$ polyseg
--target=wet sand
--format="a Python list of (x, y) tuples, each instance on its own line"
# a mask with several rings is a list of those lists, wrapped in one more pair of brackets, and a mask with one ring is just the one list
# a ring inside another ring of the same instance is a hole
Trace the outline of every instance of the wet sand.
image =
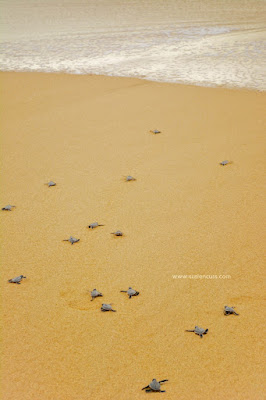
[[(198, 400), (229, 399), (263, 399), (263, 238), (263, 162), (265, 93), (194, 87), (114, 77), (29, 73), (1, 73), (2, 107), (1, 205), (13, 204), (17, 207), (11, 212), (1, 212), (2, 248), (2, 305), (3, 325), (2, 400), (82, 400), (94, 398), (105, 400), (143, 399), (158, 396), (140, 391), (154, 378), (170, 380), (164, 386), (164, 399)], [(173, 279), (176, 274), (230, 275), (232, 279)], [(210, 329), (202, 339), (184, 329), (193, 329), (195, 325)], [(130, 300), (119, 290), (126, 290), (129, 285), (140, 291), (140, 295)], [(223, 316), (223, 305), (235, 306), (239, 316)], [(101, 302), (112, 303), (116, 313), (100, 313)], [(27, 277), (20, 285), (7, 284), (7, 280), (21, 274)], [(105, 295), (91, 302), (89, 292), (95, 287)], [(63, 240), (72, 235), (81, 241), (73, 246)], [(95, 220), (106, 226), (90, 230), (86, 227)], [(133, 182), (123, 182), (124, 175), (133, 175), (137, 180)], [(109, 233), (119, 229), (124, 233), (124, 237), (115, 237)], [(52, 179), (58, 186), (49, 188), (43, 184)], [(234, 162), (222, 168), (218, 163), (226, 159)], [(149, 130), (156, 128), (163, 131), (158, 135), (149, 134)]]

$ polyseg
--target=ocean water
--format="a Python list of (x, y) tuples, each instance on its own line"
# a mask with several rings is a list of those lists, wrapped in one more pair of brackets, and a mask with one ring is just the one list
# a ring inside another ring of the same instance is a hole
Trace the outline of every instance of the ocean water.
[(0, 0), (0, 37), (1, 41), (0, 70), (11, 71), (27, 71), (64, 72), (78, 74), (97, 74), (136, 77), (157, 81), (192, 84), (204, 86), (223, 86), (266, 90), (266, 0), (260, 0), (31, 0)]

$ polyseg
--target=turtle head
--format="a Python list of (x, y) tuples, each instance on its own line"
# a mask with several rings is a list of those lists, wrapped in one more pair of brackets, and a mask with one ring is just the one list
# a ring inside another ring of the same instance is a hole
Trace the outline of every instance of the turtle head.
[(129, 287), (129, 289), (132, 289), (132, 287)]
[(96, 289), (93, 289), (93, 291), (96, 291)]

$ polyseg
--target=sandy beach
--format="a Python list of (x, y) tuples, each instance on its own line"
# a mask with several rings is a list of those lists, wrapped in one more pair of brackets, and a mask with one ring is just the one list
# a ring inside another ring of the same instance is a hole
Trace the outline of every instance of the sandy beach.
[[(11, 212), (1, 211), (3, 351), (2, 364), (2, 400), (114, 400), (156, 398), (161, 396), (168, 400), (260, 400), (264, 399), (263, 352), (264, 333), (263, 260), (264, 225), (263, 196), (266, 92), (186, 86), (126, 78), (80, 75), (2, 72), (1, 76), (1, 148), (1, 205), (13, 204), (17, 207)], [(140, 390), (154, 378), (170, 380), (164, 386), (165, 394), (148, 394)], [(208, 334), (202, 338), (184, 330), (193, 329), (195, 325), (209, 329)], [(126, 290), (130, 285), (141, 294), (129, 300), (120, 290)], [(101, 313), (100, 308), (102, 302), (112, 303), (116, 313)], [(223, 316), (224, 305), (235, 306), (239, 315)], [(21, 274), (27, 277), (20, 285), (8, 284), (7, 280)], [(90, 302), (90, 291), (95, 287), (105, 296)], [(217, 275), (217, 278), (180, 278), (174, 275)], [(74, 246), (62, 241), (71, 235), (81, 239)], [(104, 225), (93, 230), (87, 228), (95, 220)], [(124, 237), (113, 237), (110, 233), (120, 229)], [(49, 188), (43, 183), (54, 180), (58, 186)], [(132, 175), (137, 181), (124, 182), (125, 175)], [(153, 135), (149, 131), (156, 128), (162, 130), (161, 134)], [(224, 167), (218, 164), (224, 160), (233, 161)]]

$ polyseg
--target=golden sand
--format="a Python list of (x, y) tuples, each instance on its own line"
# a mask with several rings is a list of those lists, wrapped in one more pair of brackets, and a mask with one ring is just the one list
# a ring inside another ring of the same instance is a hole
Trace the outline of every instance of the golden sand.
[[(157, 396), (170, 400), (263, 399), (263, 248), (263, 163), (265, 93), (194, 87), (113, 77), (28, 73), (1, 73), (2, 109), (1, 206), (12, 203), (17, 207), (11, 212), (1, 212), (2, 240), (3, 342), (2, 400), (85, 400), (95, 398), (102, 400), (144, 399)], [(166, 394), (147, 394), (140, 390), (154, 378), (170, 380), (164, 386)], [(230, 275), (232, 279), (173, 279), (178, 274)], [(202, 339), (184, 329), (193, 329), (196, 324), (210, 331)], [(126, 290), (129, 285), (140, 291), (140, 295), (130, 300), (119, 290)], [(117, 313), (100, 313), (101, 302), (112, 303)], [(223, 316), (223, 305), (235, 306), (239, 316)], [(7, 280), (21, 274), (27, 277), (20, 285), (7, 284)], [(105, 296), (90, 302), (89, 290), (99, 289)], [(63, 240), (72, 235), (81, 241), (73, 246)], [(95, 220), (106, 226), (90, 230), (86, 227)], [(124, 175), (133, 175), (137, 180), (133, 182), (123, 182)], [(148, 130), (156, 128), (162, 130), (161, 135), (151, 135)], [(51, 180), (56, 181), (58, 186), (49, 188), (43, 184)], [(119, 229), (125, 237), (115, 237), (109, 233)], [(222, 168), (218, 163), (226, 159), (234, 162)]]

